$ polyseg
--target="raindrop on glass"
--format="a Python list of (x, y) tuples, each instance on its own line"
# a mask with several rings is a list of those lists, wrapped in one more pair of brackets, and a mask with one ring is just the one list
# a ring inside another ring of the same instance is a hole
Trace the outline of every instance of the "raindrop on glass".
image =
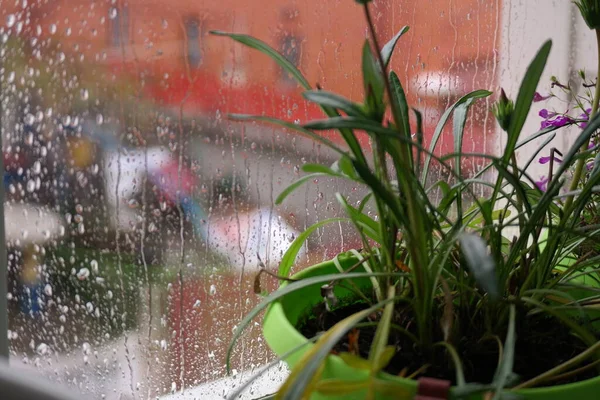
[(87, 279), (90, 275), (90, 273), (89, 269), (84, 267), (85, 268), (81, 268), (77, 274), (77, 278), (82, 281)]
[(9, 14), (6, 18), (6, 25), (9, 29), (10, 28), (15, 24), (16, 20), (16, 16), (13, 14)]

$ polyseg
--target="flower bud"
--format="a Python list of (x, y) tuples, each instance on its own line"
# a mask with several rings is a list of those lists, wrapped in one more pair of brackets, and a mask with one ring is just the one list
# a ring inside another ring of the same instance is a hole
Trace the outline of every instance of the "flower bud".
[(492, 105), (492, 110), (500, 126), (503, 130), (507, 131), (510, 124), (510, 122), (514, 108), (514, 104), (512, 100), (508, 99), (503, 89), (501, 89), (500, 97), (498, 101)]
[(574, 4), (578, 7), (583, 18), (590, 29), (600, 29), (600, 0), (575, 0)]

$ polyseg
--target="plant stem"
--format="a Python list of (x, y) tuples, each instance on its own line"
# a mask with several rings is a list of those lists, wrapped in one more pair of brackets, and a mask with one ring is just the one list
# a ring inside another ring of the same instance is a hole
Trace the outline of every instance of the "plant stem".
[[(593, 99), (591, 112), (587, 121), (591, 121), (595, 114), (597, 113), (600, 99), (600, 30), (595, 29), (598, 53), (597, 60), (598, 64), (597, 71), (597, 75), (594, 98)], [(570, 188), (570, 192), (576, 190), (581, 179), (583, 170), (586, 160), (582, 158), (578, 160)], [(566, 200), (564, 210), (568, 211), (573, 201), (573, 196), (569, 196)], [(589, 145), (590, 139), (588, 139), (581, 148), (580, 151), (586, 151)]]
[(536, 386), (557, 374), (561, 373), (571, 367), (580, 363), (592, 355), (596, 351), (600, 350), (600, 341), (595, 343), (595, 344), (576, 356), (536, 377), (529, 380), (519, 385), (514, 388), (515, 390), (527, 388)]

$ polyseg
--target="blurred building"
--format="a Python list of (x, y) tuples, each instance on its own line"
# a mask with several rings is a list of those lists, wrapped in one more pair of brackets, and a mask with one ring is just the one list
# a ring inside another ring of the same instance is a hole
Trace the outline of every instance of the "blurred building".
[[(228, 39), (209, 35), (211, 30), (247, 33), (263, 40), (279, 50), (305, 73), (308, 81), (356, 100), (361, 99), (360, 55), (362, 43), (367, 35), (361, 9), (349, 0), (325, 1), (297, 1), (263, 0), (258, 3), (235, 0), (210, 1), (164, 0), (95, 1), (85, 0), (55, 0), (30, 4), (25, 10), (20, 3), (3, 5), (0, 16), (6, 23), (3, 31), (30, 37), (34, 56), (43, 57), (51, 42), (59, 45), (52, 49), (64, 63), (93, 62), (100, 90), (105, 82), (125, 76), (140, 96), (168, 108), (194, 115), (220, 116), (227, 112), (270, 114), (290, 120), (303, 121), (322, 116), (319, 110), (303, 101), (298, 88), (271, 60)], [(444, 108), (459, 96), (475, 89), (496, 87), (496, 74), (500, 2), (483, 2), (479, 0), (437, 0), (375, 2), (373, 12), (381, 44), (406, 24), (412, 28), (399, 43), (392, 65), (403, 80), (411, 104), (423, 112), (428, 136)], [(479, 118), (472, 119), (465, 145), (467, 151), (490, 149), (494, 126), (481, 106)], [(448, 152), (452, 147), (452, 137), (442, 139), (442, 148)]]

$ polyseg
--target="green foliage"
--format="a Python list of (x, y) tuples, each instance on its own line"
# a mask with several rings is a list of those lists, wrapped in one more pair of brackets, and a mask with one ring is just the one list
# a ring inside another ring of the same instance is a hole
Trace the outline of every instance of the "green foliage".
[(590, 29), (600, 29), (600, 0), (577, 0), (573, 2), (578, 8), (583, 18)]
[[(373, 283), (373, 293), (362, 293), (373, 305), (346, 318), (324, 333), (294, 370), (277, 398), (302, 398), (312, 391), (344, 393), (360, 390), (389, 392), (394, 390), (393, 384), (380, 380), (380, 373), (394, 352), (389, 347), (390, 332), (395, 329), (404, 333), (424, 355), (433, 354), (433, 348), (443, 349), (456, 371), (457, 393), (493, 392), (496, 398), (511, 398), (510, 388), (519, 382), (513, 371), (518, 321), (538, 313), (545, 313), (570, 330), (587, 346), (594, 346), (596, 334), (589, 323), (581, 323), (577, 318), (586, 316), (586, 301), (595, 297), (575, 298), (568, 293), (575, 277), (594, 274), (585, 262), (564, 265), (564, 259), (572, 259), (574, 249), (592, 236), (591, 230), (580, 225), (581, 216), (600, 186), (600, 169), (595, 167), (577, 191), (569, 193), (573, 200), (565, 204), (561, 192), (572, 168), (582, 157), (580, 149), (600, 127), (600, 117), (591, 118), (553, 175), (545, 192), (540, 191), (531, 177), (516, 164), (515, 150), (538, 138), (552, 138), (557, 127), (545, 129), (526, 138), (520, 138), (552, 46), (550, 40), (543, 44), (528, 66), (514, 104), (503, 94), (492, 109), (506, 134), (506, 147), (500, 156), (464, 153), (461, 147), (472, 105), (492, 92), (479, 90), (464, 95), (441, 116), (428, 147), (424, 147), (420, 113), (415, 110), (415, 122), (410, 120), (408, 100), (398, 75), (387, 69), (393, 51), (400, 37), (407, 31), (406, 26), (381, 50), (365, 42), (362, 53), (364, 96), (362, 105), (334, 93), (311, 89), (299, 71), (285, 62), (282, 56), (262, 42), (244, 35), (219, 33), (259, 50), (289, 71), (305, 89), (304, 98), (322, 107), (327, 118), (298, 125), (261, 116), (233, 115), (233, 119), (262, 121), (292, 129), (331, 148), (341, 156), (332, 166), (308, 164), (303, 169), (307, 174), (281, 192), (276, 202), (280, 203), (303, 183), (318, 177), (344, 179), (365, 187), (369, 193), (358, 208), (351, 206), (342, 193), (335, 194), (340, 206), (363, 239), (363, 248), (359, 256), (366, 272), (357, 273), (351, 268), (337, 274), (286, 283), (249, 313), (239, 325), (228, 353), (228, 358), (241, 332), (260, 311), (292, 292), (314, 284), (328, 282), (323, 291), (354, 277), (369, 277)], [(356, 368), (370, 371), (368, 380), (350, 383), (336, 380), (319, 380), (320, 371), (331, 349), (351, 329), (376, 311), (377, 326), (367, 360), (343, 353), (342, 358)], [(505, 337), (504, 346), (498, 338), (500, 356), (493, 382), (474, 383), (465, 381), (457, 339), (475, 328), (468, 323), (452, 324), (454, 320), (473, 321), (475, 311), (485, 322), (483, 337)], [(333, 218), (310, 227), (292, 243), (280, 266), (279, 275), (287, 278), (299, 249), (317, 227), (343, 219)], [(437, 143), (451, 117), (454, 152), (441, 156), (435, 155)], [(463, 161), (474, 157), (487, 163), (473, 177), (465, 177), (461, 168)], [(412, 313), (410, 328), (396, 325), (394, 319), (400, 303)], [(318, 134), (324, 130), (337, 130), (345, 143), (345, 148), (334, 144)], [(372, 144), (369, 161), (357, 138), (358, 131), (367, 133)], [(429, 184), (429, 176), (434, 164), (450, 178)], [(377, 219), (364, 214), (364, 204), (368, 200), (376, 207)], [(568, 299), (570, 309), (578, 309), (579, 315), (557, 304), (556, 298)], [(434, 318), (439, 307), (444, 307), (444, 318)], [(542, 145), (530, 157), (527, 166), (539, 155)], [(441, 329), (445, 331), (444, 341), (438, 340)], [(436, 202), (430, 195), (441, 193)], [(486, 192), (486, 198), (479, 198), (480, 191)], [(484, 173), (495, 179), (481, 179)], [(358, 1), (366, 8), (369, 1)], [(575, 285), (586, 287), (579, 279)], [(391, 114), (393, 124), (385, 116)]]

